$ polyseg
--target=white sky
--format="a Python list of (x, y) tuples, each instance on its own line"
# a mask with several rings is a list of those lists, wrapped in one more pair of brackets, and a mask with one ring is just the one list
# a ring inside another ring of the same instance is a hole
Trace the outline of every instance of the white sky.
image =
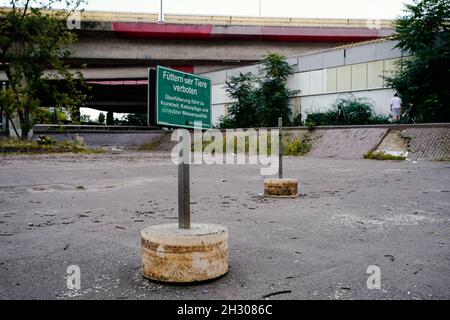
[[(412, 2), (412, 0), (163, 0), (164, 13), (211, 15), (229, 15), (252, 16), (259, 16), (259, 5), (261, 2), (261, 16), (274, 17), (341, 18), (393, 19), (402, 14), (403, 4)], [(160, 0), (128, 0), (124, 1), (110, 0), (89, 0), (88, 4), (83, 6), (86, 10), (92, 10), (123, 11), (132, 12), (159, 12), (160, 4)]]
[[(80, 111), (81, 115), (89, 115), (91, 121), (97, 121), (99, 114), (102, 113), (106, 116), (107, 112), (103, 111), (101, 111), (89, 108), (80, 108)], [(122, 119), (120, 118), (125, 115), (127, 115), (124, 113), (114, 113), (114, 118)]]
[[(261, 5), (261, 16), (272, 17), (294, 17), (317, 18), (351, 18), (374, 19), (392, 19), (402, 15), (403, 4), (414, 2), (411, 0), (163, 0), (164, 13), (210, 15), (225, 15), (260, 16), (260, 3)], [(82, 6), (86, 10), (137, 12), (156, 13), (160, 10), (160, 0), (88, 0), (88, 3)], [(0, 6), (8, 5), (10, 0), (0, 0)]]

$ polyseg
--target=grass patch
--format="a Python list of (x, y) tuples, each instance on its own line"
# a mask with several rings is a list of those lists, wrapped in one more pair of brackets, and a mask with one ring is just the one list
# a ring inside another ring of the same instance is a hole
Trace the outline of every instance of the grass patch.
[[(256, 145), (252, 145), (253, 148), (250, 147), (250, 139), (247, 137), (245, 137), (244, 144), (238, 141), (238, 137), (233, 137), (230, 146), (227, 145), (227, 141), (226, 134), (223, 134), (222, 145), (217, 148), (220, 150), (214, 150), (213, 155), (216, 151), (221, 153), (232, 152), (236, 154), (242, 154), (242, 153), (246, 154), (257, 155), (259, 151), (260, 147), (258, 139), (255, 139)], [(204, 149), (215, 142), (213, 141), (208, 141), (202, 140), (202, 146), (201, 148), (202, 152), (206, 150)], [(271, 149), (271, 142), (270, 137), (267, 141), (267, 152), (270, 153)], [(194, 152), (195, 146), (194, 141), (192, 141), (191, 146), (191, 152)]]
[(308, 153), (311, 149), (311, 138), (310, 138), (306, 136), (297, 137), (293, 137), (289, 135), (286, 135), (284, 140), (283, 143), (284, 144), (283, 149), (283, 154), (285, 155), (296, 156), (302, 156)]
[(364, 155), (364, 159), (383, 160), (405, 160), (406, 158), (407, 157), (401, 156), (397, 156), (384, 153), (386, 152), (380, 151), (371, 151)]
[[(289, 133), (285, 133), (283, 137), (283, 154), (290, 156), (302, 156), (308, 153), (311, 149), (311, 138), (307, 136), (294, 137)], [(259, 154), (260, 148), (260, 143), (259, 139), (256, 139), (256, 145), (250, 148), (250, 139), (247, 137), (244, 144), (238, 142), (238, 138), (234, 137), (231, 145), (230, 146), (233, 153), (238, 154), (246, 154), (255, 155)], [(272, 145), (270, 137), (268, 137), (267, 142), (267, 151), (269, 155), (271, 153)], [(223, 152), (227, 152), (227, 142), (225, 134), (222, 143), (222, 148)], [(202, 152), (209, 145), (214, 142), (206, 141), (202, 141)], [(191, 151), (194, 152), (194, 144), (192, 141), (191, 147)], [(276, 144), (278, 144), (278, 140), (276, 140)]]
[(47, 143), (43, 143), (42, 140), (38, 141), (34, 140), (22, 140), (11, 138), (7, 138), (3, 139), (0, 139), (0, 154), (35, 154), (58, 153), (66, 153), (95, 154), (105, 152), (102, 150), (96, 150), (88, 149), (85, 145), (75, 141), (57, 141), (50, 138)]
[(162, 134), (162, 135), (148, 143), (143, 144), (137, 147), (137, 150), (142, 151), (153, 151), (159, 147), (164, 141), (166, 137), (166, 134)]

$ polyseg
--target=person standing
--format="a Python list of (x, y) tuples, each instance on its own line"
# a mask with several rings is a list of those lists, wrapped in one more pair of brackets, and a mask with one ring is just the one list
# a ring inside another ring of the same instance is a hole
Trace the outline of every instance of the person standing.
[(401, 108), (402, 102), (401, 97), (400, 99), (397, 93), (395, 93), (393, 98), (391, 100), (390, 105), (390, 109), (396, 122), (396, 123), (400, 123)]
[(416, 124), (416, 119), (417, 111), (416, 107), (414, 103), (409, 103), (409, 108), (410, 106), (409, 113), (409, 119), (411, 123)]
[(343, 123), (344, 117), (342, 108), (339, 104), (337, 114), (337, 125), (342, 125)]

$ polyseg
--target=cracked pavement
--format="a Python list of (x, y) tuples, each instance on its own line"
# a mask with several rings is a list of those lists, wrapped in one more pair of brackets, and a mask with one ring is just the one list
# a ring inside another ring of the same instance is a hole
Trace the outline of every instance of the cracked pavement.
[[(167, 154), (127, 151), (120, 154), (74, 155), (0, 156), (0, 299), (259, 299), (278, 291), (286, 292), (267, 299), (450, 299), (449, 245), (450, 197), (450, 162), (428, 162), (349, 160), (286, 157), (284, 163), (284, 177), (299, 179), (300, 198), (295, 199), (278, 199), (262, 198), (263, 180), (257, 165), (213, 165), (191, 166), (191, 221), (223, 224), (229, 228), (230, 272), (217, 280), (192, 285), (170, 285), (149, 281), (143, 278), (140, 271), (140, 230), (150, 225), (175, 222), (177, 218), (177, 169)], [(81, 291), (69, 290), (66, 285), (66, 270), (69, 265), (78, 265), (81, 270)], [(365, 284), (369, 276), (366, 271), (371, 264), (381, 268), (381, 290), (369, 290)]]

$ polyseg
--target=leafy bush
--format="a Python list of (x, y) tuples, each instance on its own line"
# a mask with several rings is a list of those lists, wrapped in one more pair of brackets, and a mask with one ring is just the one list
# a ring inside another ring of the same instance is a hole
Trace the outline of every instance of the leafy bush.
[(152, 151), (158, 148), (167, 138), (168, 134), (166, 133), (165, 133), (160, 136), (147, 143), (141, 145), (136, 148), (140, 151)]
[(32, 114), (33, 118), (33, 123), (38, 124), (46, 124), (54, 122), (53, 119), (54, 117), (50, 111), (46, 108), (39, 107), (35, 109)]
[[(311, 140), (308, 136), (296, 137), (292, 137), (289, 133), (284, 135), (283, 140), (283, 154), (295, 156), (307, 154), (311, 149)], [(246, 138), (244, 145), (238, 145), (238, 138), (234, 137), (231, 147), (233, 151), (227, 150), (227, 141), (226, 136), (224, 136), (223, 143), (223, 152), (232, 152), (236, 154), (248, 154), (252, 155), (250, 145), (250, 139)], [(272, 143), (270, 135), (266, 140), (267, 142), (267, 151), (270, 155), (272, 148)], [(202, 152), (212, 142), (208, 141), (202, 141)], [(258, 138), (256, 141), (257, 142), (255, 150), (258, 154), (260, 151), (260, 142)], [(194, 144), (192, 143), (191, 147), (191, 151), (194, 151)], [(277, 146), (279, 141), (276, 141)]]
[(397, 47), (411, 57), (399, 61), (397, 70), (393, 73), (386, 75), (385, 79), (388, 85), (397, 90), (405, 105), (412, 103), (416, 106), (417, 114), (416, 119), (420, 122), (450, 122), (450, 83), (449, 79), (450, 61), (450, 0), (417, 0), (410, 4), (406, 4), (405, 14), (395, 21), (395, 34), (394, 39), (398, 41)]
[(104, 113), (100, 112), (98, 116), (98, 123), (103, 124), (104, 124), (106, 118)]
[(297, 114), (294, 118), (292, 122), (292, 126), (300, 126), (304, 125), (302, 123), (302, 113), (298, 113), (300, 114)]
[(229, 115), (221, 119), (221, 128), (247, 128), (252, 127), (256, 124), (255, 119), (256, 102), (257, 98), (256, 96), (257, 92), (254, 87), (256, 79), (254, 75), (250, 73), (245, 74), (241, 73), (239, 75), (231, 77), (229, 81), (226, 82), (228, 96), (238, 101), (231, 104), (228, 108)]
[(57, 141), (54, 138), (46, 136), (39, 136), (39, 139), (37, 141), (39, 145), (55, 145)]
[(251, 73), (241, 74), (232, 77), (226, 82), (228, 95), (236, 101), (229, 106), (228, 111), (230, 115), (220, 118), (218, 128), (248, 128), (261, 126), (266, 127), (278, 126), (278, 117), (282, 117), (285, 125), (290, 124), (291, 109), (289, 105), (289, 98), (297, 94), (300, 90), (291, 90), (286, 87), (287, 78), (294, 72), (293, 67), (288, 63), (283, 55), (269, 52), (264, 59), (261, 72), (258, 76)]
[(218, 125), (217, 127), (221, 129), (228, 129), (235, 128), (237, 127), (235, 119), (229, 116), (220, 116), (218, 120)]
[(305, 127), (306, 125), (309, 130), (313, 130), (315, 128), (316, 124), (311, 118), (307, 118), (305, 122)]
[(313, 112), (307, 113), (307, 118), (305, 122), (306, 125), (311, 124), (324, 126), (327, 125), (334, 125), (338, 124), (338, 105), (341, 106), (343, 115), (339, 122), (339, 124), (348, 125), (384, 124), (389, 123), (389, 118), (386, 116), (375, 114), (373, 102), (369, 99), (364, 97), (362, 98), (349, 94), (336, 100), (331, 108), (322, 112)]
[(406, 158), (407, 157), (401, 156), (397, 156), (384, 153), (386, 152), (380, 151), (370, 151), (370, 152), (364, 155), (364, 159), (383, 160), (405, 160)]
[(318, 125), (332, 125), (336, 124), (337, 118), (337, 113), (333, 110), (327, 110), (323, 112), (317, 112), (307, 113), (307, 117), (305, 123), (306, 126), (310, 128), (314, 127)]
[(120, 118), (122, 119), (115, 118), (114, 121), (114, 125), (129, 126), (147, 126), (147, 114), (143, 113), (130, 113), (125, 115), (124, 115)]
[(289, 135), (285, 138), (286, 142), (283, 145), (283, 154), (286, 155), (290, 155), (294, 156), (303, 155), (307, 154), (311, 149), (311, 142), (310, 138), (306, 136), (298, 137), (294, 138)]

